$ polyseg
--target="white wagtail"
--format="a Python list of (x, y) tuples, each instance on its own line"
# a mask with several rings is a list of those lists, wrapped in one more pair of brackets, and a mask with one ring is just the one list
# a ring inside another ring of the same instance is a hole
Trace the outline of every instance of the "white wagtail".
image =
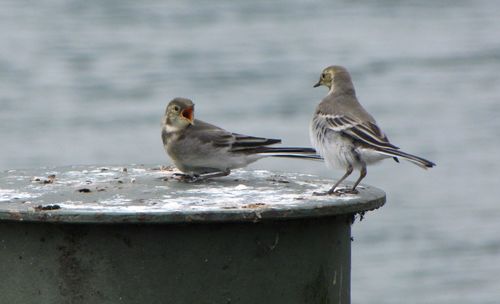
[[(318, 83), (313, 86), (326, 85), (329, 89), (329, 93), (322, 100), (316, 108), (310, 127), (310, 137), (312, 144), (320, 155), (324, 158), (328, 167), (332, 167), (346, 169), (345, 173), (326, 194), (357, 193), (356, 187), (367, 174), (366, 166), (392, 156), (398, 163), (398, 156), (425, 169), (433, 167), (434, 163), (423, 158), (400, 151), (399, 148), (390, 143), (387, 137), (377, 125), (375, 120), (358, 102), (350, 75), (343, 66), (330, 66), (323, 70)], [(352, 173), (353, 169), (359, 169), (361, 174), (351, 189), (336, 190), (340, 183)]]
[(241, 168), (264, 157), (281, 157), (300, 158), (316, 160), (322, 160), (313, 148), (296, 147), (268, 147), (282, 141), (278, 139), (271, 139), (232, 133), (213, 125), (194, 118), (194, 104), (190, 99), (182, 98), (175, 98), (168, 103), (162, 122), (162, 138), (165, 150), (172, 160), (177, 168), (185, 174), (176, 176), (180, 180), (191, 182), (213, 177), (217, 177), (229, 175), (231, 169)]

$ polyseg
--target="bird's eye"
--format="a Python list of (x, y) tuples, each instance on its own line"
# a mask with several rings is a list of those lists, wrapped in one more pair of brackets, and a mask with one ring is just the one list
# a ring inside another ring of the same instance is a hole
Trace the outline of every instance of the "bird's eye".
[(324, 78), (322, 79), (326, 78), (326, 73), (322, 73), (321, 78)]
[(175, 112), (179, 112), (180, 108), (177, 106), (175, 106), (174, 109)]

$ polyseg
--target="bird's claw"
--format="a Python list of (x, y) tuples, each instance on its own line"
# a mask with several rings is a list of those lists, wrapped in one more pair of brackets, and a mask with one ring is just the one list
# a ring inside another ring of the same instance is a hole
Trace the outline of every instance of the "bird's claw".
[(191, 183), (197, 182), (199, 180), (199, 176), (197, 175), (191, 175), (179, 173), (174, 173), (171, 177), (171, 178), (180, 182)]
[(323, 196), (332, 195), (339, 196), (347, 194), (356, 194), (360, 193), (357, 191), (359, 190), (346, 188), (343, 188), (339, 189), (331, 190), (324, 192), (313, 192), (313, 196)]
[(330, 194), (338, 195), (349, 194), (358, 194), (359, 192), (359, 191), (355, 189), (345, 188), (340, 188), (342, 189), (337, 189)]

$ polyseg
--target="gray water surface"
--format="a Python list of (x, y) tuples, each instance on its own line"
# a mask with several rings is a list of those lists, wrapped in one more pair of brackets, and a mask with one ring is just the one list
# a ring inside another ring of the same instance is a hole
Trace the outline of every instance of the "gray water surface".
[[(235, 132), (281, 138), (288, 145), (309, 145), (308, 126), (314, 107), (326, 93), (326, 88), (312, 89), (323, 68), (334, 63), (344, 65), (351, 71), (360, 101), (375, 117), (392, 142), (404, 150), (434, 160), (438, 167), (425, 171), (408, 163), (385, 162), (369, 169), (365, 182), (386, 190), (389, 202), (381, 209), (368, 214), (363, 222), (353, 225), (352, 303), (499, 303), (500, 291), (500, 81), (500, 1), (340, 1), (336, 3), (313, 1), (115, 1), (27, 1), (1, 0), (0, 5), (0, 169), (77, 164), (169, 164), (160, 140), (160, 119), (169, 100), (177, 95), (192, 98), (196, 104), (196, 116)], [(250, 168), (311, 173), (336, 179), (344, 172), (329, 171), (320, 163), (271, 159), (259, 162)]]

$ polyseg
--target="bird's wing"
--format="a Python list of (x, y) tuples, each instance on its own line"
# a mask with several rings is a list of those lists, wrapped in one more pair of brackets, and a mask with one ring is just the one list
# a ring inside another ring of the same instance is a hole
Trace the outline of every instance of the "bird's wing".
[(235, 152), (252, 152), (257, 148), (282, 142), (278, 139), (271, 139), (251, 136), (234, 133), (229, 132), (221, 128), (202, 121), (196, 120), (194, 124), (188, 128), (190, 135), (196, 138), (203, 143), (211, 144), (218, 148), (229, 148), (230, 151)]
[(234, 141), (231, 146), (231, 151), (255, 151), (256, 148), (258, 148), (279, 143), (281, 143), (281, 139), (271, 139), (267, 138), (250, 136), (236, 133), (231, 133), (234, 137)]
[(399, 149), (399, 148), (391, 144), (386, 136), (375, 123), (368, 121), (360, 122), (346, 115), (332, 115), (319, 113), (318, 116), (323, 119), (329, 129), (338, 132), (340, 132), (350, 137), (356, 141), (369, 146), (384, 149), (388, 148), (393, 149)]

